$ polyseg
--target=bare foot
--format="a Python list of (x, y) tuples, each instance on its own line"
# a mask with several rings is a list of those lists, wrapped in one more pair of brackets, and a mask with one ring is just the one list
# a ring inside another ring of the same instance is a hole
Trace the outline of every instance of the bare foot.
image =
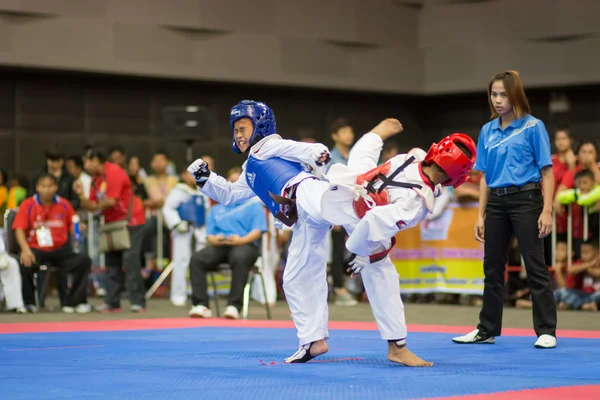
[(563, 310), (567, 310), (569, 309), (568, 305), (564, 302), (559, 302), (558, 307), (558, 309)]
[(417, 356), (413, 353), (406, 347), (400, 348), (394, 343), (388, 343), (388, 359), (389, 361), (411, 367), (429, 367), (433, 366), (433, 363), (424, 360)]
[(597, 312), (598, 310), (597, 304), (595, 302), (592, 302), (584, 304), (581, 306), (581, 310), (586, 311), (593, 312)]
[(328, 346), (325, 340), (323, 339), (313, 343), (310, 349), (310, 353), (312, 357), (316, 357), (326, 353), (328, 352)]
[(520, 299), (516, 301), (515, 306), (516, 308), (521, 309), (527, 309), (532, 308), (532, 302), (528, 300)]
[(309, 349), (310, 355), (306, 353), (305, 347), (300, 347), (300, 349), (293, 355), (285, 359), (285, 363), (304, 363), (316, 357), (326, 353), (328, 350), (328, 346), (325, 340), (321, 339), (312, 343)]

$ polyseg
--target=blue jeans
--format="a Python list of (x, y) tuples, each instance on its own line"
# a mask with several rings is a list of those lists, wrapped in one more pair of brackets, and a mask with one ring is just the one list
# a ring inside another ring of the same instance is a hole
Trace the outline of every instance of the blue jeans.
[(558, 289), (554, 292), (556, 303), (564, 302), (570, 309), (577, 310), (584, 304), (595, 302), (600, 308), (600, 292), (588, 293), (578, 290), (572, 289), (562, 288)]

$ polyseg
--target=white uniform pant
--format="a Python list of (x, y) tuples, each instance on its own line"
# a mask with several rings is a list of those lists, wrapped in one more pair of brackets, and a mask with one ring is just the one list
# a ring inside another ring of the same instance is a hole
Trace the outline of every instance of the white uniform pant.
[(17, 260), (4, 253), (3, 255), (8, 262), (8, 268), (0, 270), (0, 302), (3, 296), (6, 299), (7, 309), (11, 310), (24, 307), (24, 303), (22, 295), (22, 284), (19, 264)]
[[(399, 274), (388, 255), (384, 260), (372, 264), (362, 269), (361, 274), (363, 282), (372, 311), (381, 334), (383, 340), (401, 340), (407, 338), (407, 331), (405, 318), (404, 307), (400, 294)], [(347, 166), (358, 173), (363, 173), (377, 166), (380, 155), (381, 146), (354, 146), (349, 156)], [(345, 226), (347, 233), (351, 234), (353, 226)]]
[(172, 231), (172, 262), (174, 266), (171, 277), (171, 287), (170, 298), (172, 302), (183, 302), (187, 301), (188, 293), (188, 274), (192, 251), (192, 236), (196, 234), (196, 247), (193, 251), (198, 251), (205, 247), (205, 237), (201, 234), (195, 233), (193, 230), (189, 232), (183, 233)]
[(329, 187), (329, 183), (311, 179), (307, 179), (300, 183), (296, 191), (298, 217), (298, 221), (293, 227), (292, 239), (289, 247), (287, 262), (283, 277), (283, 286), (297, 332), (300, 346), (329, 337), (328, 328), (328, 289), (326, 265), (327, 256), (325, 242), (331, 226), (321, 218), (320, 203), (323, 192)]
[(389, 256), (383, 260), (372, 264), (367, 267), (362, 269), (361, 274), (366, 293), (374, 316), (382, 338), (384, 340), (399, 340), (406, 339), (407, 335), (407, 329), (405, 319), (404, 306), (400, 295), (399, 276)]

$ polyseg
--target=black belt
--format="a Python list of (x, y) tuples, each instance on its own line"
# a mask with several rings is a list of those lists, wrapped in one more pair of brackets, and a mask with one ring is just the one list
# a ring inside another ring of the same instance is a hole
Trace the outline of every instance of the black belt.
[(520, 192), (525, 191), (540, 189), (541, 187), (540, 183), (528, 183), (522, 186), (512, 186), (500, 188), (490, 188), (491, 193), (497, 196), (503, 196)]

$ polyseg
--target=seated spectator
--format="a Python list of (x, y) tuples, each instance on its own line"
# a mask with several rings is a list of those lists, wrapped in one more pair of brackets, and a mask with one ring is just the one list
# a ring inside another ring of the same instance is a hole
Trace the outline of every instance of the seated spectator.
[(24, 305), (21, 289), (22, 285), (19, 265), (16, 259), (7, 254), (4, 240), (0, 236), (0, 293), (3, 293), (6, 300), (6, 305), (8, 310), (23, 314), (27, 312)]
[(581, 260), (573, 264), (568, 270), (568, 274), (565, 283), (567, 287), (565, 290), (559, 291), (554, 295), (560, 309), (564, 309), (592, 311), (597, 311), (600, 304), (600, 262), (598, 245), (597, 241), (587, 240), (581, 246)]
[(61, 281), (69, 274), (71, 277), (71, 286), (66, 296), (63, 306), (63, 311), (67, 313), (87, 313), (91, 311), (91, 307), (87, 302), (87, 285), (91, 264), (89, 257), (75, 253), (69, 241), (69, 236), (72, 232), (73, 225), (72, 221), (75, 211), (68, 201), (56, 195), (58, 188), (58, 181), (56, 177), (48, 173), (40, 173), (36, 187), (37, 194), (22, 202), (12, 227), (15, 231), (16, 237), (21, 250), (20, 254), (23, 295), (24, 302), (30, 309), (35, 310), (35, 296), (33, 282), (34, 267), (48, 263), (60, 269)]
[[(230, 319), (238, 319), (242, 307), (243, 293), (248, 277), (249, 272), (255, 263), (259, 255), (259, 240), (263, 232), (267, 231), (267, 221), (262, 204), (253, 199), (236, 205), (226, 206), (219, 204), (212, 207), (207, 220), (207, 244), (204, 249), (193, 254), (190, 264), (190, 275), (192, 287), (192, 300), (193, 306), (189, 313), (190, 317), (207, 318), (212, 316), (209, 303), (206, 272), (214, 269), (221, 263), (228, 263), (231, 267), (231, 287), (224, 316)], [(235, 182), (240, 177), (241, 169), (236, 167), (228, 172), (227, 177), (229, 182)]]

